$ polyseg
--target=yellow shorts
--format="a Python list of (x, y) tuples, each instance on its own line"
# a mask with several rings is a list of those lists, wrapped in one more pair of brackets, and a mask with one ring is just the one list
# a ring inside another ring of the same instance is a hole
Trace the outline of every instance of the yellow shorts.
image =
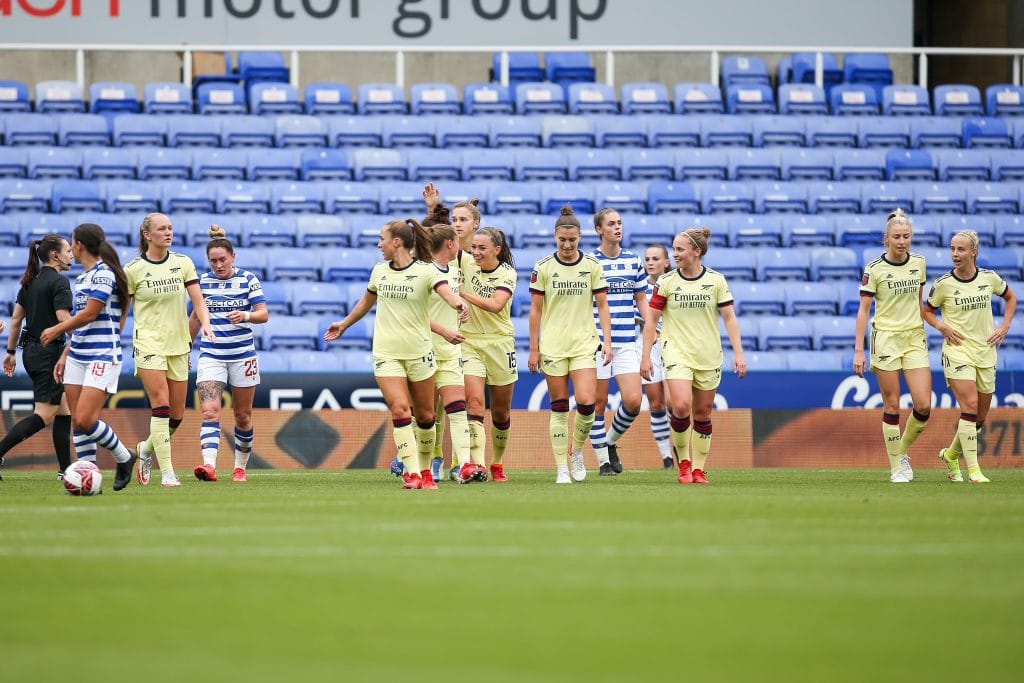
[(871, 369), (877, 371), (894, 371), (907, 370), (930, 367), (927, 339), (923, 327), (911, 330), (897, 331), (871, 330)]
[(594, 355), (560, 358), (547, 357), (542, 355), (541, 369), (545, 375), (554, 376), (565, 376), (576, 370), (597, 368), (597, 362)]
[(188, 381), (190, 354), (183, 354), (175, 356), (168, 356), (146, 353), (137, 348), (133, 349), (133, 357), (135, 361), (136, 377), (139, 370), (158, 370), (166, 372), (167, 379), (173, 381)]
[(466, 339), (462, 344), (463, 370), (466, 375), (484, 378), (486, 384), (492, 386), (504, 386), (515, 383), (518, 379), (517, 360), (514, 338), (481, 341)]
[(390, 359), (374, 357), (374, 375), (378, 377), (403, 377), (413, 382), (419, 382), (433, 377), (437, 371), (437, 366), (433, 352), (425, 356), (413, 359)]
[(993, 394), (995, 389), (996, 367), (980, 368), (970, 364), (965, 364), (942, 354), (943, 369), (948, 387), (951, 380), (964, 380), (976, 382), (978, 394)]
[(671, 349), (663, 348), (662, 353), (663, 372), (666, 380), (682, 380), (691, 382), (694, 389), (705, 391), (709, 391), (717, 389), (721, 381), (721, 367), (708, 370), (692, 368)]
[(461, 359), (457, 357), (450, 359), (438, 359), (435, 377), (435, 387), (438, 388), (449, 386), (464, 386), (464, 377), (462, 363)]

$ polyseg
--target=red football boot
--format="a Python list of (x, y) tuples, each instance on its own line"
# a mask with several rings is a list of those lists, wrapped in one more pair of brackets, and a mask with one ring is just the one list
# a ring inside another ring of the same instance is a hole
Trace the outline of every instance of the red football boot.
[(491, 478), (493, 482), (507, 482), (508, 478), (506, 475), (502, 464), (493, 464), (490, 466)]
[(691, 460), (679, 460), (679, 469), (678, 482), (681, 484), (689, 484), (694, 482), (694, 474), (691, 468), (692, 464)]
[(403, 479), (403, 489), (421, 489), (423, 485), (420, 475), (413, 473), (414, 474), (405, 473), (402, 475)]
[(217, 481), (217, 475), (215, 467), (209, 464), (205, 464), (194, 468), (194, 474), (197, 479), (201, 481)]
[(702, 484), (708, 484), (709, 482), (704, 471), (701, 469), (694, 469), (692, 473), (692, 479), (693, 483)]
[(427, 490), (438, 490), (439, 487), (433, 477), (431, 470), (427, 469), (421, 472), (422, 489)]

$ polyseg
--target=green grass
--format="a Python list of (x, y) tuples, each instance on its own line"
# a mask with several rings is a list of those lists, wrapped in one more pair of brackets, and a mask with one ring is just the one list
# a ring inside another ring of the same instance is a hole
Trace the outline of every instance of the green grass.
[(514, 472), (508, 485), (443, 485), (439, 492), (405, 492), (384, 472), (251, 473), (249, 484), (185, 482), (180, 490), (132, 486), (104, 496), (80, 500), (64, 495), (50, 473), (8, 472), (0, 487), (0, 666), (7, 681), (353, 681), (357, 680), (524, 681), (867, 681), (1020, 680), (1024, 553), (1024, 471), (993, 470), (991, 485), (947, 484), (938, 470), (921, 471), (913, 485), (892, 486), (880, 471), (717, 470), (710, 487), (678, 486), (671, 473), (646, 471), (556, 488), (551, 472)]

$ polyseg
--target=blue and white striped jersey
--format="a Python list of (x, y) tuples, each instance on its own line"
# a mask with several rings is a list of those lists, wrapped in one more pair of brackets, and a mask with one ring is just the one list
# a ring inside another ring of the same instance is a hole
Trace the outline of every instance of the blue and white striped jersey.
[(252, 324), (245, 322), (235, 324), (229, 321), (228, 314), (234, 311), (251, 312), (256, 304), (266, 303), (261, 283), (254, 274), (243, 269), (236, 268), (232, 277), (221, 280), (211, 271), (204, 273), (200, 279), (200, 287), (209, 311), (211, 324), (216, 339), (214, 343), (203, 337), (200, 343), (200, 356), (227, 362), (256, 357)]
[(99, 362), (122, 363), (122, 350), (120, 340), (120, 324), (122, 313), (122, 304), (119, 297), (114, 274), (108, 265), (100, 261), (76, 279), (74, 302), (74, 311), (76, 315), (85, 308), (89, 299), (94, 299), (104, 304), (103, 309), (95, 320), (78, 329), (74, 330), (69, 351), (69, 358), (86, 363), (95, 361)]
[[(635, 253), (624, 250), (616, 257), (608, 257), (598, 249), (591, 253), (601, 265), (604, 276), (608, 284), (607, 299), (611, 315), (612, 331), (612, 347), (633, 346), (636, 341), (636, 319), (637, 312), (634, 298), (636, 293), (647, 291), (647, 274), (642, 261)], [(600, 322), (596, 304), (594, 308), (594, 319), (600, 333)]]

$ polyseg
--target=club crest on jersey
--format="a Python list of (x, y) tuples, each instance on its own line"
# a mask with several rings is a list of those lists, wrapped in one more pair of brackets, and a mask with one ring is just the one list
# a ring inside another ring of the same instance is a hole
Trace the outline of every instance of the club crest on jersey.
[(911, 269), (908, 271), (910, 275), (914, 275), (918, 273), (919, 271), (919, 269), (914, 268), (916, 269)]
[(714, 287), (714, 284), (704, 284), (706, 285), (702, 285), (702, 290), (705, 291)]
[(578, 273), (579, 276), (584, 277), (590, 274), (588, 270), (580, 270)]

